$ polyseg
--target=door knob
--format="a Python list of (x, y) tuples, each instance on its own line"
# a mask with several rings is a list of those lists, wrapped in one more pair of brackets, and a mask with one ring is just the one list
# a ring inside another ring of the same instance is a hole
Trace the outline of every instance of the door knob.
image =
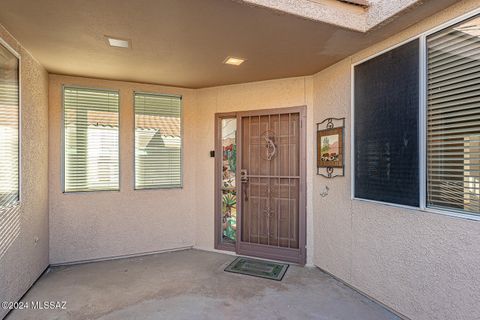
[(241, 169), (240, 173), (241, 177), (241, 182), (244, 183), (248, 182), (248, 178), (247, 171), (246, 169)]

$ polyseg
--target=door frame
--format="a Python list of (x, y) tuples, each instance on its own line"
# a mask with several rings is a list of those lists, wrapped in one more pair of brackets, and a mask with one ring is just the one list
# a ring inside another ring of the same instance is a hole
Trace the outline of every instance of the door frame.
[[(269, 259), (292, 262), (304, 265), (306, 262), (306, 223), (307, 219), (306, 200), (306, 168), (307, 164), (306, 153), (307, 136), (306, 123), (306, 105), (292, 107), (264, 109), (222, 113), (215, 113), (215, 214), (215, 221), (214, 225), (215, 235), (214, 249), (232, 251), (240, 255), (246, 255)], [(256, 244), (241, 243), (242, 200), (241, 185), (240, 181), (241, 161), (242, 128), (241, 119), (246, 116), (254, 116), (267, 115), (272, 114), (285, 113), (299, 113), (300, 134), (299, 141), (300, 146), (299, 163), (300, 174), (299, 191), (299, 204), (298, 219), (299, 249), (287, 248), (276, 248), (276, 252), (280, 251), (280, 254), (270, 252), (272, 246)], [(236, 230), (237, 240), (234, 244), (222, 243), (221, 234), (222, 229), (221, 220), (222, 216), (221, 197), (221, 191), (222, 171), (218, 169), (222, 167), (221, 125), (221, 121), (226, 118), (237, 118), (237, 133), (236, 137), (237, 153), (236, 184), (237, 212)]]

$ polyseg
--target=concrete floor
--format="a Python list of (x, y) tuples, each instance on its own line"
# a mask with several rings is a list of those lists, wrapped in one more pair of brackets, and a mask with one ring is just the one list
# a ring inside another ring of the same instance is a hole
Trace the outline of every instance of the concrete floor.
[(141, 257), (53, 268), (50, 272), (43, 275), (27, 294), (22, 301), (66, 301), (66, 310), (16, 310), (10, 313), (7, 320), (31, 319), (101, 319), (105, 320), (188, 319), (333, 319), (337, 320), (344, 319), (400, 319), (381, 306), (352, 290), (316, 268), (290, 266), (282, 282), (223, 272), (223, 270), (234, 258), (233, 256), (195, 250), (187, 250)]

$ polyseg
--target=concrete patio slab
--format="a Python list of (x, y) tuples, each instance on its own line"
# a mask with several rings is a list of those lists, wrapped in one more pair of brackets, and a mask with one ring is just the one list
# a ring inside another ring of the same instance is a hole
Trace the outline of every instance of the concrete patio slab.
[(185, 250), (148, 256), (52, 268), (48, 273), (44, 274), (25, 296), (22, 302), (66, 301), (66, 310), (15, 310), (8, 315), (7, 320), (34, 319), (118, 319), (263, 319), (366, 319), (370, 320), (383, 319), (399, 319), (395, 315), (316, 268), (303, 267), (292, 265), (281, 282), (224, 272), (223, 269), (235, 258), (230, 255), (194, 250)]

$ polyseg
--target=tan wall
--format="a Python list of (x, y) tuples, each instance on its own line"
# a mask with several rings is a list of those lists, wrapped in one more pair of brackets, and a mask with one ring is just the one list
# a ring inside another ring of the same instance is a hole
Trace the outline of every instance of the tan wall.
[[(441, 215), (350, 200), (350, 69), (352, 63), (437, 25), (464, 12), (479, 6), (478, 0), (468, 0), (461, 3), (311, 77), (303, 77), (194, 90), (122, 82), (50, 75), (50, 144), (49, 148), (50, 218), (50, 263), (58, 263), (141, 253), (195, 245), (199, 248), (213, 250), (214, 224), (214, 160), (208, 155), (214, 146), (214, 113), (223, 112), (307, 105), (308, 138), (307, 185), (307, 242), (308, 262), (312, 262), (401, 313), (414, 319), (474, 319), (480, 312), (478, 304), (480, 300), (480, 223)], [(63, 194), (61, 188), (61, 84), (121, 89), (121, 192)], [(176, 190), (157, 190), (133, 191), (133, 127), (132, 94), (133, 90), (180, 94), (184, 95), (184, 188)], [(333, 116), (347, 118), (346, 141), (346, 177), (329, 180), (315, 175), (314, 160), (315, 154), (314, 123)], [(327, 185), (330, 189), (328, 196), (324, 198), (319, 196)], [(36, 145), (32, 139), (30, 148), (40, 148), (42, 144)]]
[[(318, 176), (314, 176), (314, 208), (315, 264), (404, 315), (414, 319), (480, 319), (480, 222), (413, 210), (402, 209), (355, 200), (351, 200), (350, 144), (351, 64), (416, 35), (466, 12), (479, 7), (479, 0), (462, 2), (418, 24), (391, 38), (357, 54), (319, 73), (314, 76), (314, 123), (329, 117), (347, 117), (346, 136), (346, 177), (329, 180)], [(323, 199), (320, 195), (326, 186), (330, 188), (328, 196)]]
[[(307, 123), (311, 123), (313, 114), (312, 103), (312, 88), (313, 83), (311, 77), (299, 77), (277, 80), (256, 82), (237, 85), (225, 86), (197, 90), (197, 98), (198, 112), (196, 116), (196, 144), (197, 148), (196, 159), (197, 166), (196, 177), (196, 247), (208, 250), (214, 250), (214, 159), (209, 157), (209, 151), (214, 149), (214, 113), (299, 106), (307, 105)], [(311, 194), (313, 173), (313, 152), (312, 148), (307, 148), (307, 263), (312, 263), (313, 246), (313, 232), (312, 199)], [(307, 125), (307, 145), (313, 145), (313, 126)]]
[[(49, 115), (50, 129), (49, 161), (50, 165), (49, 179), (50, 205), (50, 263), (54, 264), (159, 251), (194, 245), (195, 229), (195, 164), (194, 157), (196, 146), (194, 142), (195, 133), (195, 94), (193, 90), (117, 81), (111, 81), (54, 75), (50, 75), (50, 111)], [(62, 111), (62, 84), (98, 88), (120, 89), (120, 191), (110, 191), (75, 193), (62, 193), (61, 167)], [(134, 184), (134, 135), (133, 90), (170, 94), (179, 94), (183, 96), (184, 128), (184, 185), (182, 189), (133, 190)]]
[[(0, 256), (0, 301), (17, 301), (27, 290), (48, 265), (48, 125), (48, 75), (44, 68), (0, 25), (0, 37), (21, 55), (21, 189), (21, 203), (19, 207), (11, 212), (12, 220), (20, 220), (19, 232), (4, 255)], [(6, 314), (6, 310), (0, 309), (0, 319)], [(39, 239), (35, 244), (35, 238)]]
[[(194, 245), (200, 249), (214, 250), (214, 162), (208, 152), (214, 149), (214, 116), (215, 112), (238, 111), (307, 105), (307, 121), (312, 120), (312, 77), (303, 77), (211, 88), (196, 91), (192, 90), (116, 81), (111, 81), (54, 75), (50, 76), (50, 262), (55, 264), (164, 250)], [(61, 88), (63, 84), (100, 88), (120, 89), (120, 94), (121, 192), (62, 193), (61, 168)], [(133, 190), (133, 148), (134, 144), (132, 98), (133, 90), (183, 95), (184, 121), (184, 188), (176, 190)], [(313, 244), (311, 199), (308, 195), (308, 207), (309, 245)], [(312, 173), (313, 151), (309, 150), (307, 170)], [(312, 145), (313, 132), (310, 125), (307, 144)], [(313, 249), (306, 251), (311, 264)], [(311, 187), (312, 175), (308, 174), (307, 184)]]

